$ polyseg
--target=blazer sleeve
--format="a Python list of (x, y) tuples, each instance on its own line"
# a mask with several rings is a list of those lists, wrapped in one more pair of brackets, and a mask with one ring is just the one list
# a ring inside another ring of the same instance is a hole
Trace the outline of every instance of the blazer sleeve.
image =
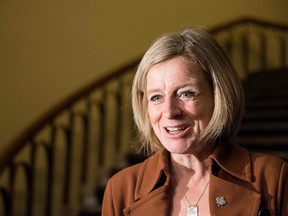
[(102, 205), (102, 210), (101, 215), (104, 216), (114, 216), (116, 215), (114, 209), (112, 188), (111, 179), (110, 179), (107, 184), (104, 195)]
[(284, 162), (282, 168), (279, 180), (279, 189), (278, 193), (279, 195), (278, 199), (280, 206), (279, 211), (279, 215), (284, 216), (284, 215), (288, 215), (288, 163)]

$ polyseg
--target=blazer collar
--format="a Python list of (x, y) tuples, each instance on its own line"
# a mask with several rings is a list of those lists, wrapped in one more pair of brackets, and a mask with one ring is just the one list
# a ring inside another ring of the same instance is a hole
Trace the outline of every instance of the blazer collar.
[(140, 167), (136, 185), (135, 196), (135, 200), (141, 199), (144, 196), (152, 191), (156, 186), (160, 179), (164, 176), (166, 180), (164, 185), (168, 185), (170, 181), (170, 175), (167, 173), (170, 173), (169, 168), (169, 152), (165, 150), (163, 150), (156, 153), (143, 163)]
[[(215, 162), (224, 170), (233, 176), (240, 179), (248, 182), (252, 182), (253, 178), (251, 164), (251, 160), (249, 152), (245, 149), (237, 145), (229, 143), (231, 144), (222, 144), (218, 145), (210, 157), (211, 161), (211, 166), (213, 166), (213, 162)], [(170, 179), (170, 173), (171, 173), (169, 165), (170, 156), (168, 151), (163, 149), (162, 151), (156, 153), (143, 163), (140, 167), (136, 185), (135, 196), (135, 200), (141, 199), (144, 196), (152, 191), (156, 186), (163, 174), (166, 180), (164, 185), (169, 185)]]
[(250, 154), (246, 149), (237, 145), (230, 143), (228, 144), (222, 144), (218, 145), (212, 155), (210, 156), (211, 162), (211, 164), (214, 160), (220, 167), (231, 175), (240, 179), (248, 182), (252, 182), (253, 180), (252, 170), (252, 166)]

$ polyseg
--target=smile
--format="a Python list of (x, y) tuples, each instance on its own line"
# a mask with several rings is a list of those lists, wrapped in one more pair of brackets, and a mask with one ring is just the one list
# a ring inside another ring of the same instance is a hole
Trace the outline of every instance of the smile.
[(188, 127), (181, 126), (183, 127), (168, 127), (165, 129), (169, 132), (168, 133), (172, 134), (176, 134), (180, 133), (186, 129)]

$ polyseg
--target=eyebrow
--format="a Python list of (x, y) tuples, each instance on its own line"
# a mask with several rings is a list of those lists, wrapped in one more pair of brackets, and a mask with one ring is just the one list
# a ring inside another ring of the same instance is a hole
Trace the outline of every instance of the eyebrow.
[[(195, 89), (199, 89), (198, 80), (195, 84), (189, 83), (185, 83), (181, 85), (175, 87), (176, 91), (177, 90), (184, 88)], [(155, 93), (163, 91), (159, 88), (153, 88), (147, 91), (147, 95), (148, 95)]]
[(149, 89), (151, 90), (147, 91), (147, 95), (153, 94), (154, 93), (159, 92), (162, 90), (159, 88), (155, 88), (153, 89)]

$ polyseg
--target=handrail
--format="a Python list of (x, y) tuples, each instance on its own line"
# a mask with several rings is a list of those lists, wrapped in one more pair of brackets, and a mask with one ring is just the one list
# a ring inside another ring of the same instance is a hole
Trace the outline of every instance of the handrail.
[(127, 71), (135, 68), (139, 62), (141, 58), (139, 57), (126, 64), (118, 69), (110, 71), (104, 76), (93, 81), (87, 85), (87, 84), (80, 89), (78, 89), (59, 103), (52, 107), (44, 113), (23, 131), (14, 139), (7, 146), (7, 148), (4, 148), (2, 152), (0, 152), (0, 174), (4, 167), (8, 165), (14, 155), (18, 153), (20, 149), (24, 146), (26, 141), (32, 136), (40, 130), (48, 122), (64, 110), (65, 110), (78, 100), (84, 96), (88, 94), (96, 88), (105, 84), (109, 81), (116, 78), (122, 74)]
[(210, 30), (213, 34), (214, 33), (222, 31), (226, 29), (230, 29), (231, 27), (239, 25), (247, 24), (251, 23), (259, 25), (266, 28), (274, 28), (283, 31), (287, 31), (288, 29), (288, 25), (286, 24), (281, 24), (269, 21), (266, 21), (254, 18), (250, 18), (244, 17), (246, 18), (242, 18), (229, 22), (225, 23), (215, 27)]
[(275, 23), (252, 18), (242, 18), (219, 26), (211, 29), (211, 32), (214, 36), (223, 46), (236, 68), (241, 78), (245, 79), (249, 73), (253, 73), (259, 71), (268, 71), (288, 67), (288, 62), (287, 58), (288, 52), (287, 43), (288, 25)]
[[(0, 173), (5, 166), (9, 163), (11, 156), (16, 154), (22, 147), (27, 139), (27, 134), (34, 134), (41, 129), (42, 126), (55, 116), (68, 107), (84, 95), (88, 94), (89, 92), (97, 87), (102, 85), (108, 81), (122, 74), (123, 72), (136, 67), (141, 58), (139, 57), (126, 64), (119, 69), (113, 70), (109, 72), (104, 76), (79, 89), (66, 98), (58, 104), (57, 104), (47, 111), (26, 129), (22, 132), (13, 140), (7, 146), (7, 148), (4, 148), (2, 152), (0, 152)], [(232, 27), (237, 25), (251, 23), (257, 24), (263, 27), (269, 27), (287, 31), (288, 29), (288, 25), (274, 23), (266, 21), (249, 18), (242, 18), (210, 29), (211, 33), (216, 33)]]
[[(88, 180), (88, 169), (91, 164), (89, 155), (92, 145), (97, 151), (97, 159), (92, 164), (98, 167), (94, 178), (99, 182), (99, 173), (106, 174), (105, 168), (112, 166), (107, 159), (107, 151), (113, 151), (112, 157), (119, 157), (129, 151), (127, 147), (134, 135), (131, 110), (121, 108), (129, 106), (130, 100), (128, 91), (136, 68), (141, 58), (139, 56), (119, 69), (111, 71), (104, 76), (92, 82), (70, 95), (58, 104), (50, 109), (41, 116), (10, 143), (0, 153), (0, 201), (5, 208), (3, 209), (4, 215), (11, 215), (15, 206), (14, 198), (16, 197), (15, 178), (21, 168), (26, 182), (25, 191), (29, 195), (26, 201), (26, 215), (31, 215), (33, 211), (33, 203), (35, 199), (35, 180), (37, 159), (39, 151), (44, 150), (44, 160), (45, 174), (48, 180), (43, 183), (45, 186), (44, 211), (47, 216), (53, 215), (53, 206), (57, 204), (52, 202), (57, 179), (55, 175), (57, 166), (62, 165), (63, 178), (62, 183), (62, 207), (69, 206), (71, 199), (71, 188), (72, 182), (71, 178), (74, 169), (72, 165), (74, 154), (79, 153), (80, 184), (85, 185)], [(248, 18), (242, 18), (210, 29), (211, 32), (224, 47), (244, 79), (250, 73), (259, 70), (263, 71), (276, 67), (288, 67), (287, 52), (287, 45), (288, 25), (277, 24), (260, 20)], [(271, 37), (280, 49), (273, 50), (273, 54), (277, 53), (275, 62), (270, 66), (268, 55), (269, 44)], [(56, 151), (60, 147), (64, 149), (59, 162)], [(18, 155), (28, 149), (25, 159), (17, 159)], [(38, 136), (42, 135), (43, 130), (45, 139), (38, 139)], [(79, 152), (73, 152), (80, 143)], [(6, 185), (1, 180), (4, 175)], [(126, 146), (121, 146), (123, 142)], [(254, 62), (258, 63), (255, 67)]]

